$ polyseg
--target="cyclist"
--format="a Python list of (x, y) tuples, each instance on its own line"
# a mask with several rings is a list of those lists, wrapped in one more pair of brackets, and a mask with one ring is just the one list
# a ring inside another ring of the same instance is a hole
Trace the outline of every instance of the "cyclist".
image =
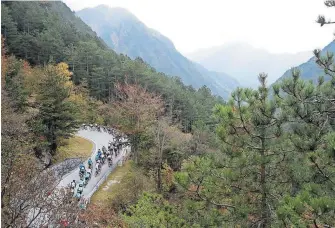
[(71, 193), (72, 191), (73, 193), (76, 186), (76, 182), (74, 179), (70, 184)]
[(85, 176), (85, 180), (84, 184), (85, 188), (90, 178), (90, 173), (87, 172)]
[(78, 193), (77, 192), (76, 197), (78, 200), (79, 201), (80, 201), (81, 195), (82, 194)]
[(79, 169), (79, 174), (81, 178), (85, 173), (85, 165), (84, 167), (83, 163), (81, 163)]
[(105, 155), (103, 153), (101, 156), (101, 161), (103, 165), (105, 162)]
[(81, 170), (85, 168), (84, 164), (82, 162), (79, 167), (80, 169)]
[(106, 154), (107, 150), (105, 146), (103, 146), (102, 149), (102, 153), (105, 154)]
[(91, 167), (92, 169), (93, 162), (91, 158), (89, 158), (88, 163), (89, 170)]
[(96, 175), (99, 173), (100, 169), (100, 163), (97, 163), (95, 168), (96, 170)]
[(112, 156), (110, 153), (107, 158), (108, 162), (108, 165), (111, 166), (112, 164)]
[(81, 193), (79, 194), (81, 195), (83, 191), (83, 185), (81, 186), (79, 186), (77, 190), (77, 193)]

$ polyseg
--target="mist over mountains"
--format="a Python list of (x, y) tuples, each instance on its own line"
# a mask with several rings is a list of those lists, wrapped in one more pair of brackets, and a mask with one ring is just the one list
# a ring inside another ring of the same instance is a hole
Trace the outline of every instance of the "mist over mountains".
[[(268, 74), (267, 84), (271, 85), (282, 77), (287, 77), (290, 73), (290, 68), (298, 66), (302, 69), (302, 78), (317, 80), (321, 70), (314, 62), (312, 50), (295, 53), (271, 53), (264, 49), (256, 48), (249, 44), (242, 42), (231, 42), (220, 46), (199, 50), (195, 52), (186, 54), (187, 57), (183, 56), (175, 47), (171, 40), (154, 29), (149, 28), (130, 12), (123, 8), (111, 8), (105, 5), (100, 5), (94, 8), (87, 8), (77, 12), (77, 15), (95, 31), (104, 41), (107, 45), (118, 53), (126, 54), (133, 59), (139, 57), (159, 71), (172, 76), (178, 76), (186, 85), (191, 85), (195, 88), (199, 88), (205, 85), (210, 88), (213, 94), (219, 95), (226, 99), (233, 90), (239, 86), (256, 88), (259, 85), (258, 78), (259, 73), (264, 72)], [(324, 49), (332, 52), (334, 48), (333, 42)]]
[(214, 47), (197, 51), (196, 52), (187, 54), (189, 58), (201, 64), (209, 70), (220, 71), (225, 70), (225, 72), (237, 79), (243, 87), (252, 87), (254, 88), (258, 86), (258, 77), (259, 73), (264, 72), (268, 74), (268, 85), (276, 81), (288, 69), (294, 66), (296, 66), (306, 61), (313, 56), (312, 49), (311, 51), (301, 52), (294, 54), (288, 53), (274, 54), (262, 49), (254, 47), (246, 43), (238, 42), (228, 43), (218, 47)]
[(107, 45), (118, 53), (126, 54), (132, 59), (139, 57), (149, 64), (157, 70), (172, 76), (179, 76), (186, 85), (191, 85), (197, 89), (205, 85), (211, 89), (212, 93), (222, 96), (223, 98), (227, 98), (232, 90), (236, 88), (239, 84), (234, 78), (227, 74), (222, 69), (218, 72), (208, 70), (202, 66), (189, 60), (177, 51), (173, 43), (166, 37), (155, 30), (149, 28), (139, 20), (131, 13), (127, 10), (122, 8), (110, 8), (105, 5), (100, 5), (94, 8), (87, 8), (77, 12), (77, 15), (86, 23), (104, 40)]

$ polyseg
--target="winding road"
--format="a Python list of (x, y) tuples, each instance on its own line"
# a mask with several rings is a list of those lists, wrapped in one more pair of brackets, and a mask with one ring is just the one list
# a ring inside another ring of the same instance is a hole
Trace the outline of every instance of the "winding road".
[[(113, 135), (106, 132), (100, 132), (93, 130), (79, 130), (76, 135), (84, 138), (91, 141), (93, 144), (93, 150), (91, 156), (93, 163), (92, 175), (87, 185), (84, 189), (82, 194), (82, 198), (89, 199), (98, 187), (98, 183), (101, 184), (104, 180), (105, 176), (111, 172), (117, 165), (120, 160), (122, 160), (127, 151), (130, 147), (124, 147), (117, 157), (113, 156), (113, 165), (109, 168), (106, 160), (105, 164), (101, 168), (100, 172), (96, 177), (94, 168), (95, 166), (95, 157), (99, 148), (100, 150), (104, 146), (108, 149), (108, 142), (114, 139)], [(39, 215), (35, 214), (39, 210), (34, 210), (37, 208), (32, 208), (28, 214), (27, 219), (27, 224), (31, 223), (29, 227), (41, 227), (42, 224), (48, 224), (46, 222), (48, 218), (48, 213)], [(63, 176), (62, 179), (57, 186), (58, 189), (68, 186), (71, 181), (75, 180), (77, 184), (80, 180), (79, 175), (79, 167), (78, 167), (69, 173)], [(84, 163), (85, 167), (88, 168), (88, 158)], [(78, 184), (75, 190), (75, 194), (77, 192)], [(36, 217), (32, 222), (31, 220), (35, 217)]]
[[(100, 150), (104, 146), (108, 149), (108, 142), (113, 140), (114, 138), (112, 135), (106, 132), (102, 132), (87, 130), (80, 130), (76, 135), (89, 140), (93, 142), (94, 146), (93, 148), (94, 152), (92, 153), (91, 158), (93, 162), (93, 167), (92, 171), (93, 173), (87, 185), (84, 189), (82, 196), (85, 198), (91, 194), (97, 184), (101, 179), (109, 170), (114, 168), (119, 160), (121, 160), (125, 153), (125, 149), (124, 148), (117, 157), (113, 156), (113, 167), (108, 167), (107, 160), (103, 166), (102, 165), (101, 172), (95, 177), (95, 157), (99, 148)], [(67, 185), (74, 180), (75, 180), (77, 184), (80, 180), (79, 175), (79, 167), (70, 173), (64, 176), (58, 186), (63, 187), (69, 186)], [(87, 164), (88, 158), (84, 163), (85, 167), (88, 168), (88, 162)], [(75, 192), (78, 190), (76, 188)], [(78, 183), (77, 186), (78, 188)]]

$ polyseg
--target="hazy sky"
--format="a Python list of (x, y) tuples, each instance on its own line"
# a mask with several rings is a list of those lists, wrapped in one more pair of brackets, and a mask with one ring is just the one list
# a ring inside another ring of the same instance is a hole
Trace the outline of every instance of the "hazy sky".
[(93, 7), (101, 4), (105, 4), (111, 7), (121, 7), (126, 8), (149, 27), (158, 31), (172, 40), (178, 50), (185, 54), (191, 52), (204, 48), (221, 45), (227, 42), (231, 42), (240, 41), (249, 43), (255, 47), (267, 49), (268, 51), (277, 53), (286, 52), (292, 53), (301, 51), (312, 50), (315, 48), (321, 48), (328, 44), (333, 38), (333, 34), (335, 26), (326, 26), (322, 27), (314, 22), (319, 14), (325, 14), (327, 17), (333, 15), (332, 9), (325, 7), (322, 0), (281, 0), (277, 1), (273, 0), (63, 0), (72, 10), (77, 11), (87, 7)]

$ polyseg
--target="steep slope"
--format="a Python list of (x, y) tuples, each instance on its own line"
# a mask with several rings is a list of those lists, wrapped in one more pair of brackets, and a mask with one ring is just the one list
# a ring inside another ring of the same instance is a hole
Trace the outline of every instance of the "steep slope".
[(101, 5), (94, 8), (87, 8), (77, 12), (77, 15), (95, 31), (107, 44), (110, 47), (118, 53), (126, 54), (133, 59), (137, 57), (141, 58), (159, 71), (172, 76), (179, 76), (185, 84), (198, 88), (204, 85), (208, 86), (212, 92), (225, 98), (227, 98), (232, 89), (236, 88), (237, 82), (231, 83), (234, 79), (223, 73), (210, 72), (204, 68), (197, 65), (190, 61), (178, 52), (171, 41), (166, 37), (154, 30), (147, 27), (133, 15), (125, 9), (119, 8), (110, 8), (104, 5)]
[[(306, 80), (313, 80), (313, 82), (317, 82), (318, 77), (321, 76), (325, 76), (325, 80), (329, 80), (330, 78), (329, 76), (325, 75), (324, 70), (318, 66), (315, 62), (316, 58), (312, 57), (306, 62), (298, 66), (297, 68), (300, 69), (301, 77), (302, 78)], [(335, 41), (331, 41), (326, 47), (322, 49), (322, 55), (324, 55), (328, 53), (326, 52), (335, 53)], [(281, 80), (290, 76), (291, 76), (291, 70), (289, 69), (275, 82), (277, 82)]]
[(190, 86), (185, 86), (178, 77), (172, 77), (157, 71), (138, 57), (134, 61), (128, 57), (117, 53), (110, 48), (97, 36), (95, 32), (78, 17), (62, 1), (6, 1), (1, 3), (1, 32), (4, 38), (5, 50), (8, 55), (13, 55), (28, 62), (31, 66), (43, 66), (49, 63), (53, 64), (63, 62), (67, 63), (72, 74), (71, 78), (75, 85), (80, 85), (92, 97), (105, 103), (113, 102), (118, 97), (115, 90), (115, 84), (122, 83), (136, 84), (145, 88), (150, 92), (161, 96), (166, 105), (166, 113), (172, 117), (173, 123), (178, 125), (185, 132), (191, 132), (196, 125), (196, 119), (208, 124), (214, 128), (211, 111), (216, 104), (225, 102), (219, 97), (211, 95), (210, 89), (203, 87), (196, 90)]
[[(224, 73), (221, 72), (209, 71), (201, 65), (195, 62), (193, 62), (194, 66), (196, 67), (197, 71), (204, 75), (208, 75), (207, 76), (209, 80), (207, 86), (212, 89), (211, 90), (214, 94), (218, 94), (222, 93), (222, 88), (227, 94), (231, 93), (232, 89), (230, 88), (236, 88), (241, 85), (233, 78)], [(226, 89), (229, 88), (231, 89)]]
[(200, 63), (209, 70), (220, 71), (224, 69), (226, 73), (235, 77), (239, 81), (242, 86), (257, 87), (258, 83), (257, 77), (260, 72), (264, 72), (268, 73), (268, 83), (270, 84), (280, 77), (285, 70), (300, 63), (305, 61), (313, 55), (312, 51), (308, 52), (303, 52), (295, 54), (274, 54), (270, 53), (265, 50), (255, 48), (248, 44), (244, 43), (229, 43), (220, 47), (216, 47), (200, 50), (194, 53), (190, 53), (188, 57), (193, 60)]

